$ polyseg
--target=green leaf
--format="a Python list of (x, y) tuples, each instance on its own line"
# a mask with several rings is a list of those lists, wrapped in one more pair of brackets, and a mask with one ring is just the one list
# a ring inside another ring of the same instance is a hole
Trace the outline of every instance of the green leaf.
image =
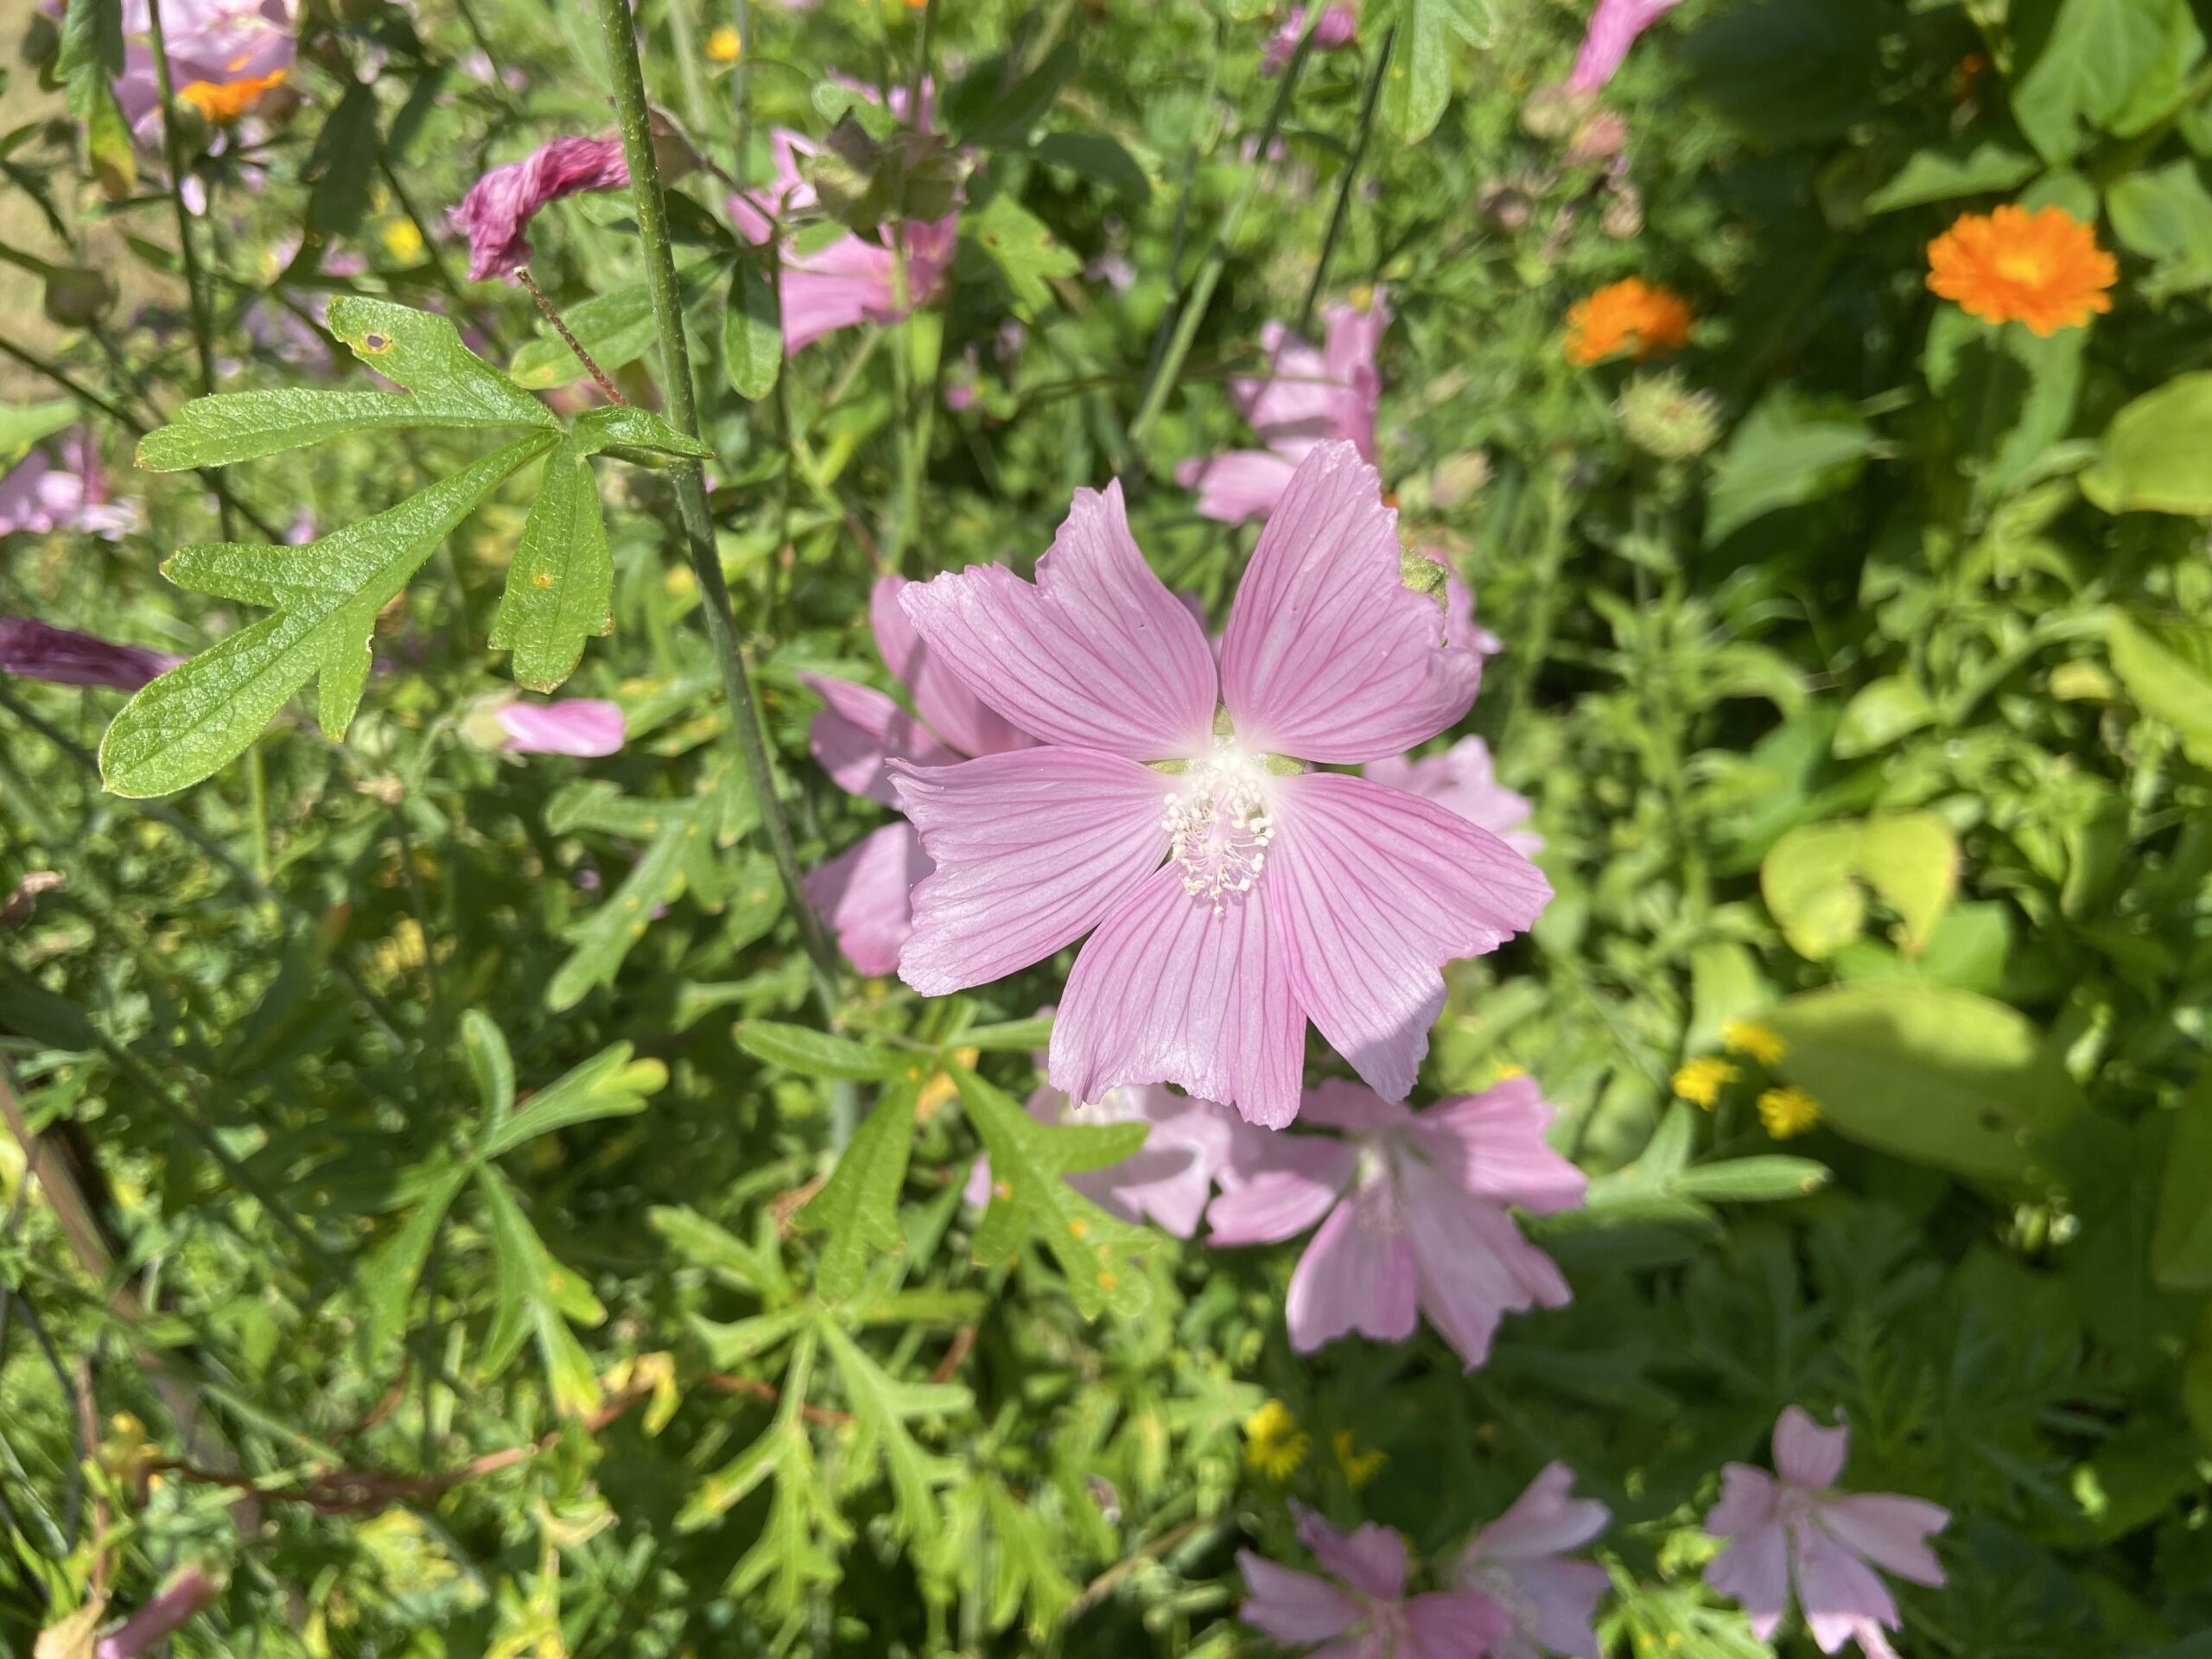
[(54, 67), (55, 76), (65, 90), (65, 107), (70, 116), (86, 124), (90, 151), (105, 191), (114, 200), (128, 195), (137, 182), (137, 164), (130, 130), (113, 90), (113, 83), (124, 69), (124, 42), (119, 0), (67, 0)]
[(782, 367), (785, 350), (778, 291), (771, 273), (758, 260), (741, 260), (733, 270), (721, 322), (724, 366), (732, 386), (748, 400), (758, 402), (772, 391)]
[(22, 459), (35, 442), (73, 423), (79, 418), (78, 406), (71, 400), (63, 399), (32, 404), (0, 404), (0, 469), (10, 468)]
[(1770, 395), (1745, 417), (1713, 466), (1708, 493), (1704, 540), (1707, 547), (1717, 546), (1738, 529), (1769, 512), (1826, 498), (1849, 486), (1878, 445), (1864, 420), (1844, 400), (1812, 397), (1785, 387)]
[(1902, 673), (1872, 681), (1855, 692), (1842, 711), (1832, 743), (1832, 753), (1840, 759), (1854, 759), (1885, 751), (1904, 737), (1936, 721), (1938, 711), (1914, 677)]
[(792, 1217), (795, 1226), (827, 1232), (816, 1274), (816, 1292), (832, 1304), (846, 1300), (860, 1289), (874, 1256), (904, 1250), (906, 1243), (899, 1222), (898, 1202), (909, 1160), (918, 1090), (905, 1084), (885, 1090), (873, 1110), (844, 1148), (829, 1180)]
[(137, 464), (154, 471), (173, 471), (245, 461), (307, 446), (344, 433), (419, 427), (494, 429), (527, 426), (558, 431), (560, 423), (550, 410), (465, 347), (451, 320), (382, 300), (348, 296), (332, 302), (327, 325), (362, 361), (413, 395), (286, 388), (200, 397), (181, 405), (172, 423), (149, 434), (138, 445)]
[(759, 1292), (777, 1276), (769, 1269), (760, 1252), (716, 1224), (688, 1209), (658, 1205), (648, 1211), (648, 1221), (679, 1255), (748, 1290)]
[(645, 933), (654, 909), (681, 896), (685, 885), (684, 862), (692, 841), (706, 837), (720, 804), (711, 793), (685, 804), (671, 804), (659, 830), (620, 888), (594, 912), (575, 936), (573, 950), (546, 988), (545, 1005), (557, 1014), (575, 1006), (596, 985), (612, 985), (630, 949)]
[(389, 1239), (365, 1259), (359, 1281), (365, 1307), (364, 1334), (372, 1362), (404, 1336), (408, 1309), (441, 1224), (470, 1176), (467, 1165), (442, 1160), (426, 1170), (410, 1172), (422, 1189), (412, 1214)]
[(2197, 517), (2212, 516), (2212, 370), (2182, 374), (2122, 407), (2102, 436), (2101, 460), (2081, 478), (2082, 491), (2090, 501), (2107, 513), (2149, 511)]
[(2212, 284), (2212, 198), (2194, 161), (2181, 157), (2161, 169), (2133, 171), (2110, 185), (2105, 199), (2114, 235), (2127, 250), (2156, 262), (2158, 268), (2139, 284), (2145, 298), (2154, 301)]
[(2082, 1093), (2029, 1021), (2005, 1004), (1923, 981), (1890, 981), (1825, 988), (1786, 999), (1762, 1018), (1789, 1046), (1778, 1070), (1819, 1100), (1825, 1122), (1845, 1137), (1897, 1156), (1973, 1179), (2010, 1183), (2027, 1175), (2034, 1155), (2032, 1144), (2084, 1108)]
[(619, 1041), (567, 1073), (524, 1103), (524, 1109), (485, 1135), (478, 1148), (480, 1158), (495, 1159), (539, 1135), (576, 1123), (640, 1113), (645, 1109), (646, 1097), (666, 1086), (667, 1067), (658, 1059), (632, 1060), (632, 1045)]
[(1793, 950), (1810, 961), (1821, 961), (1863, 933), (1866, 899), (1854, 877), (1859, 844), (1859, 826), (1848, 823), (1802, 826), (1780, 836), (1762, 861), (1759, 872), (1762, 896)]
[(581, 1277), (551, 1256), (522, 1211), (507, 1182), (496, 1170), (486, 1167), (477, 1170), (475, 1185), (489, 1212), (495, 1258), (497, 1307), (480, 1360), (485, 1376), (496, 1376), (510, 1363), (525, 1335), (534, 1337), (549, 1378), (555, 1409), (565, 1414), (580, 1414), (597, 1408), (602, 1398), (591, 1363), (568, 1325), (570, 1319), (594, 1326), (604, 1321), (605, 1311)]
[(307, 227), (323, 239), (355, 236), (368, 212), (380, 144), (376, 95), (369, 85), (354, 80), (326, 118), (302, 174), (311, 184), (305, 215)]
[(1671, 1182), (1671, 1193), (1684, 1198), (1710, 1203), (1780, 1201), (1806, 1196), (1821, 1188), (1831, 1178), (1828, 1167), (1815, 1160), (1784, 1155), (1759, 1155), (1697, 1166), (1681, 1171)]
[(830, 1080), (867, 1080), (896, 1077), (909, 1068), (906, 1058), (873, 1045), (798, 1026), (765, 1020), (747, 1020), (734, 1027), (738, 1046), (759, 1058), (810, 1077)]
[(950, 1459), (926, 1453), (906, 1427), (918, 1418), (950, 1415), (968, 1411), (973, 1402), (969, 1389), (958, 1384), (904, 1382), (893, 1379), (844, 1331), (827, 1319), (818, 1324), (822, 1343), (838, 1371), (853, 1410), (855, 1432), (846, 1448), (852, 1491), (873, 1478), (879, 1461), (887, 1469), (893, 1496), (893, 1526), (899, 1535), (911, 1541), (931, 1536), (941, 1522), (934, 1489), (952, 1480), (960, 1467)]
[(1894, 177), (1868, 195), (1865, 206), (1869, 213), (1878, 214), (1919, 205), (1989, 193), (2009, 192), (2035, 175), (2043, 165), (2035, 156), (2005, 143), (1986, 138), (1969, 148), (1961, 143), (1915, 152)]
[(471, 1009), (464, 1015), (462, 1034), (465, 1057), (478, 1086), (482, 1111), (481, 1126), (486, 1132), (496, 1131), (513, 1109), (516, 1090), (515, 1073), (510, 1048), (499, 1026), (480, 1010)]
[(2200, 766), (2212, 766), (2212, 626), (2122, 614), (2114, 615), (2107, 631), (2107, 645), (2113, 670), (2140, 710), (2173, 728), (2180, 734), (2185, 752)]
[(2174, 1114), (2175, 1121), (2164, 1165), (2163, 1180), (2151, 1246), (2151, 1273), (2158, 1284), (2169, 1290), (2194, 1293), (2212, 1291), (2212, 1065), (2201, 1071)]
[[(650, 289), (641, 282), (594, 296), (563, 310), (563, 320), (578, 342), (603, 371), (618, 370), (643, 357), (658, 339)], [(546, 331), (524, 344), (512, 357), (507, 372), (517, 385), (533, 391), (550, 390), (571, 384), (588, 372), (569, 346), (548, 324)]]
[(1047, 1014), (1024, 1020), (993, 1023), (966, 1028), (950, 1039), (953, 1046), (973, 1047), (984, 1052), (1042, 1050), (1048, 1045), (1053, 1025), (1053, 1016)]
[(1491, 31), (1491, 12), (1485, 0), (1402, 0), (1391, 57), (1385, 73), (1382, 99), (1384, 119), (1402, 143), (1418, 143), (1433, 131), (1451, 99), (1453, 37), (1478, 48), (1488, 45)]
[(243, 752), (309, 678), (320, 674), (319, 722), (329, 737), (343, 736), (366, 684), (376, 619), (438, 545), (499, 481), (549, 446), (550, 436), (539, 434), (517, 441), (382, 513), (302, 545), (220, 543), (186, 548), (163, 564), (164, 575), (189, 590), (276, 608), (274, 613), (232, 635), (138, 691), (109, 727), (99, 748), (104, 781), (113, 793), (137, 798), (169, 793), (206, 779)]
[[(982, 79), (992, 75), (992, 64), (979, 67), (975, 87), (963, 82), (950, 111), (962, 146), (1020, 146), (1057, 102), (1060, 91), (1079, 67), (1079, 53), (1072, 41), (1062, 41), (1023, 79), (1006, 90), (979, 85)], [(1003, 59), (995, 60), (1002, 72)]]
[(1929, 811), (1871, 817), (1860, 828), (1857, 856), (1858, 873), (1899, 918), (1905, 932), (1900, 945), (1910, 955), (1919, 954), (1956, 891), (1961, 854), (1955, 836), (1943, 820)]
[(814, 1325), (816, 1311), (805, 1305), (795, 1305), (733, 1321), (719, 1322), (695, 1314), (691, 1322), (715, 1366), (724, 1369), (742, 1365), (772, 1351), (803, 1329)]
[(974, 1241), (975, 1258), (987, 1266), (1011, 1262), (1031, 1239), (1039, 1239), (1060, 1263), (1078, 1309), (1088, 1319), (1108, 1308), (1125, 1319), (1137, 1316), (1151, 1303), (1150, 1282), (1128, 1258), (1153, 1243), (1148, 1230), (1122, 1221), (1095, 1205), (1065, 1181), (1065, 1174), (1110, 1166), (1135, 1154), (1143, 1144), (1147, 1127), (1140, 1123), (1058, 1127), (1040, 1124), (1011, 1098), (964, 1067), (952, 1072), (960, 1096), (991, 1158), (992, 1198)]
[(995, 264), (1013, 291), (1017, 310), (1032, 318), (1052, 302), (1051, 278), (1071, 276), (1080, 268), (1075, 254), (1055, 240), (1043, 222), (1021, 207), (1010, 193), (1001, 190), (978, 213), (970, 215), (966, 232)]
[(2139, 88), (2172, 76), (2171, 62), (2193, 59), (2202, 41), (2192, 51), (2182, 27), (2189, 18), (2184, 0), (2024, 0), (2011, 19), (2018, 65), (2010, 90), (2013, 112), (2019, 128), (2045, 159), (2055, 164), (2073, 160), (2094, 130), (2124, 132), (2135, 124), (2128, 118)]
[(1038, 158), (1066, 170), (1084, 180), (1112, 189), (1141, 204), (1149, 200), (1153, 185), (1141, 165), (1123, 145), (1107, 135), (1090, 132), (1053, 132), (1043, 136), (1033, 148)]

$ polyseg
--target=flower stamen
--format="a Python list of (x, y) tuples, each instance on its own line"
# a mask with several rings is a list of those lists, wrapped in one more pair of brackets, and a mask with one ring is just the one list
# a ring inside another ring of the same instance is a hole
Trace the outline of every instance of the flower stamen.
[(1267, 771), (1260, 760), (1242, 753), (1230, 738), (1217, 738), (1214, 754), (1189, 763), (1185, 786), (1168, 798), (1161, 826), (1170, 839), (1171, 857), (1182, 867), (1185, 893), (1211, 902), (1215, 916), (1225, 915), (1227, 894), (1249, 893), (1262, 874), (1275, 829), (1263, 784)]

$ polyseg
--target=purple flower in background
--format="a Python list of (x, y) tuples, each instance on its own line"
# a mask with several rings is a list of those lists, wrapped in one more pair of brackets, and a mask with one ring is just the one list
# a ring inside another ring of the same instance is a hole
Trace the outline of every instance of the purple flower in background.
[(1128, 530), (1119, 487), (1079, 492), (1033, 584), (1000, 566), (977, 566), (906, 588), (901, 602), (922, 638), (976, 697), (1043, 746), (952, 765), (890, 763), (899, 799), (937, 868), (912, 893), (913, 931), (899, 959), (902, 978), (927, 995), (989, 983), (1088, 936), (1062, 995), (1049, 1057), (1052, 1084), (1080, 1100), (1126, 1084), (1168, 1082), (1275, 1128), (1296, 1116), (1308, 1020), (1378, 1091), (1401, 1100), (1411, 1088), (1443, 999), (1442, 963), (1491, 950), (1533, 922), (1550, 893), (1540, 872), (1484, 831), (1414, 796), (1310, 764), (1351, 765), (1399, 754), (1463, 716), (1479, 679), (1479, 658), (1443, 641), (1434, 599), (1403, 587), (1395, 516), (1352, 445), (1335, 442), (1312, 451), (1263, 531), (1236, 594), (1217, 658), (1199, 620), (1153, 574)]
[(1325, 311), (1325, 345), (1319, 350), (1276, 321), (1264, 325), (1261, 339), (1270, 362), (1267, 377), (1231, 380), (1230, 396), (1267, 447), (1185, 461), (1177, 470), (1178, 483), (1200, 490), (1198, 509), (1202, 515), (1233, 524), (1267, 516), (1277, 505), (1300, 461), (1318, 446), (1331, 440), (1351, 442), (1370, 464), (1375, 459), (1375, 420), (1381, 390), (1374, 357), (1390, 319), (1386, 294), (1378, 289), (1367, 308), (1341, 303)]
[(1567, 84), (1571, 92), (1594, 92), (1606, 85), (1619, 68), (1634, 41), (1681, 0), (1599, 0)]
[(99, 686), (134, 692), (186, 659), (179, 656), (108, 641), (26, 618), (0, 617), (0, 672), (62, 685)]
[(614, 702), (573, 697), (542, 703), (518, 701), (504, 703), (494, 711), (494, 719), (506, 739), (502, 746), (508, 753), (552, 753), (588, 758), (603, 757), (620, 752), (626, 736), (624, 711)]
[[(1313, 26), (1313, 48), (1317, 50), (1339, 49), (1353, 43), (1357, 36), (1357, 15), (1350, 4), (1330, 4)], [(1294, 5), (1267, 42), (1262, 62), (1263, 73), (1276, 74), (1287, 65), (1305, 29), (1306, 7)]]
[(1471, 1370), (1483, 1363), (1503, 1313), (1566, 1306), (1571, 1292), (1554, 1262), (1522, 1236), (1507, 1206), (1543, 1215), (1581, 1205), (1586, 1178), (1544, 1140), (1551, 1112), (1530, 1079), (1516, 1077), (1478, 1096), (1446, 1100), (1417, 1113), (1345, 1081), (1322, 1084), (1306, 1096), (1300, 1121), (1338, 1132), (1338, 1138), (1289, 1135), (1242, 1142), (1208, 1214), (1211, 1243), (1224, 1247), (1281, 1242), (1320, 1223), (1290, 1282), (1286, 1310), (1293, 1348), (1306, 1353), (1354, 1331), (1385, 1343), (1407, 1340), (1424, 1314)]
[(99, 1639), (92, 1650), (93, 1659), (140, 1659), (216, 1599), (221, 1586), (196, 1566), (179, 1573), (154, 1599), (118, 1628)]
[[(162, 16), (172, 79), (178, 101), (195, 107), (213, 126), (233, 123), (286, 82), (296, 56), (294, 9), (283, 0), (163, 0)], [(149, 141), (155, 134), (159, 105), (158, 81), (149, 40), (150, 21), (147, 0), (123, 0), (122, 24), (126, 41), (124, 71), (114, 84), (118, 101), (135, 136)]]
[(1592, 1610), (1611, 1583), (1605, 1569), (1588, 1560), (1564, 1559), (1567, 1552), (1586, 1545), (1604, 1530), (1611, 1517), (1604, 1503), (1572, 1497), (1574, 1474), (1564, 1463), (1554, 1462), (1544, 1468), (1510, 1508), (1477, 1534), (1458, 1563), (1455, 1577), (1461, 1587), (1490, 1600), (1508, 1616), (1513, 1627), (1488, 1649), (1489, 1659), (1540, 1659), (1548, 1653), (1572, 1659), (1602, 1659), (1592, 1624)]
[(492, 168), (482, 175), (449, 216), (454, 228), (467, 238), (471, 256), (468, 275), (472, 281), (507, 275), (528, 262), (532, 251), (525, 234), (531, 217), (551, 201), (577, 193), (627, 188), (630, 181), (620, 138), (565, 137), (552, 140), (522, 160)]
[(1848, 1452), (1847, 1427), (1824, 1427), (1794, 1404), (1783, 1412), (1771, 1439), (1775, 1475), (1733, 1462), (1724, 1466), (1721, 1497), (1703, 1522), (1707, 1532), (1732, 1541), (1705, 1573), (1711, 1589), (1741, 1603), (1758, 1640), (1770, 1641), (1788, 1609), (1792, 1583), (1816, 1644), (1826, 1654), (1855, 1640), (1867, 1659), (1897, 1659), (1884, 1631), (1902, 1627), (1896, 1604), (1874, 1567), (1934, 1588), (1944, 1585), (1944, 1572), (1925, 1540), (1948, 1524), (1948, 1511), (1925, 1500), (1894, 1494), (1845, 1494), (1834, 1488)]
[(79, 429), (67, 442), (67, 463), (59, 466), (44, 450), (34, 448), (0, 480), (0, 536), (17, 531), (42, 534), (62, 531), (78, 531), (114, 542), (137, 525), (138, 515), (134, 503), (110, 499), (96, 442), (88, 429)]
[(1368, 764), (1363, 774), (1372, 780), (1436, 803), (1494, 836), (1523, 856), (1532, 858), (1545, 846), (1543, 836), (1522, 828), (1534, 810), (1526, 798), (1495, 782), (1492, 757), (1483, 738), (1470, 735), (1440, 753), (1422, 758), (1389, 757)]
[[(917, 713), (912, 715), (881, 691), (831, 677), (810, 675), (802, 677), (829, 705), (813, 721), (809, 743), (818, 763), (846, 791), (897, 808), (899, 802), (888, 770), (894, 760), (933, 766), (1028, 747), (1035, 742), (976, 697), (925, 643), (899, 604), (906, 579), (888, 573), (878, 579), (871, 594), (870, 617), (879, 652), (894, 677), (910, 694)], [(806, 896), (837, 934), (840, 948), (861, 974), (871, 976), (892, 973), (911, 929), (910, 892), (933, 868), (912, 827), (902, 819), (872, 832), (842, 855), (807, 875)]]
[(1300, 1537), (1330, 1576), (1325, 1578), (1286, 1567), (1246, 1549), (1236, 1556), (1249, 1593), (1238, 1611), (1245, 1622), (1280, 1643), (1309, 1649), (1328, 1643), (1313, 1659), (1480, 1659), (1510, 1627), (1507, 1616), (1489, 1599), (1457, 1591), (1406, 1596), (1409, 1551), (1402, 1533), (1371, 1523), (1344, 1535), (1306, 1507), (1294, 1503)]

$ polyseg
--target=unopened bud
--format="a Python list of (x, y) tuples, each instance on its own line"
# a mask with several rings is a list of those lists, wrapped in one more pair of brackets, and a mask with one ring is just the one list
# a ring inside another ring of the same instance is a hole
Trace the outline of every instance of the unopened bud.
[(1609, 186), (1605, 205), (1601, 214), (1600, 227), (1605, 236), (1615, 240), (1630, 240), (1641, 233), (1644, 221), (1640, 194), (1633, 185), (1616, 180)]
[(1513, 183), (1496, 181), (1484, 187), (1478, 197), (1478, 207), (1482, 214), (1500, 229), (1514, 231), (1526, 226), (1533, 214), (1533, 206), (1527, 194)]
[(1628, 137), (1627, 124), (1619, 113), (1601, 110), (1586, 119), (1575, 131), (1566, 159), (1570, 166), (1591, 166), (1611, 159), (1624, 149)]
[(1687, 461), (1704, 453), (1718, 440), (1720, 431), (1719, 403), (1711, 391), (1691, 390), (1677, 370), (1654, 375), (1637, 375), (1624, 389), (1613, 408), (1624, 435), (1637, 448), (1662, 461)]
[(42, 306), (47, 317), (60, 327), (76, 327), (90, 325), (105, 315), (116, 301), (114, 284), (99, 271), (80, 267), (51, 267), (47, 272)]
[(1567, 138), (1580, 124), (1593, 102), (1593, 94), (1573, 90), (1563, 85), (1553, 84), (1539, 87), (1529, 96), (1521, 111), (1521, 126), (1530, 137), (1554, 143)]

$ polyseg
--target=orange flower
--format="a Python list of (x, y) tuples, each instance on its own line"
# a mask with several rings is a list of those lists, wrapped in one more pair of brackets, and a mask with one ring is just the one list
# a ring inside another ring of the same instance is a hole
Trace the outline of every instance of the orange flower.
[(211, 124), (226, 124), (237, 121), (262, 95), (285, 82), (288, 71), (281, 67), (267, 74), (220, 84), (196, 79), (177, 89), (177, 99), (194, 105)]
[(1694, 317), (1688, 302), (1671, 290), (1632, 276), (1604, 287), (1569, 308), (1566, 351), (1570, 362), (1586, 367), (1625, 351), (1640, 359), (1686, 345)]
[(1928, 246), (1929, 289), (1957, 302), (1970, 315), (1995, 325), (2018, 320), (2040, 338), (2088, 323), (2090, 315), (2110, 310), (2109, 289), (2118, 279), (2115, 260), (2097, 245), (2094, 231), (2055, 204), (2031, 213), (2017, 206), (2005, 204), (1987, 215), (1964, 214)]

